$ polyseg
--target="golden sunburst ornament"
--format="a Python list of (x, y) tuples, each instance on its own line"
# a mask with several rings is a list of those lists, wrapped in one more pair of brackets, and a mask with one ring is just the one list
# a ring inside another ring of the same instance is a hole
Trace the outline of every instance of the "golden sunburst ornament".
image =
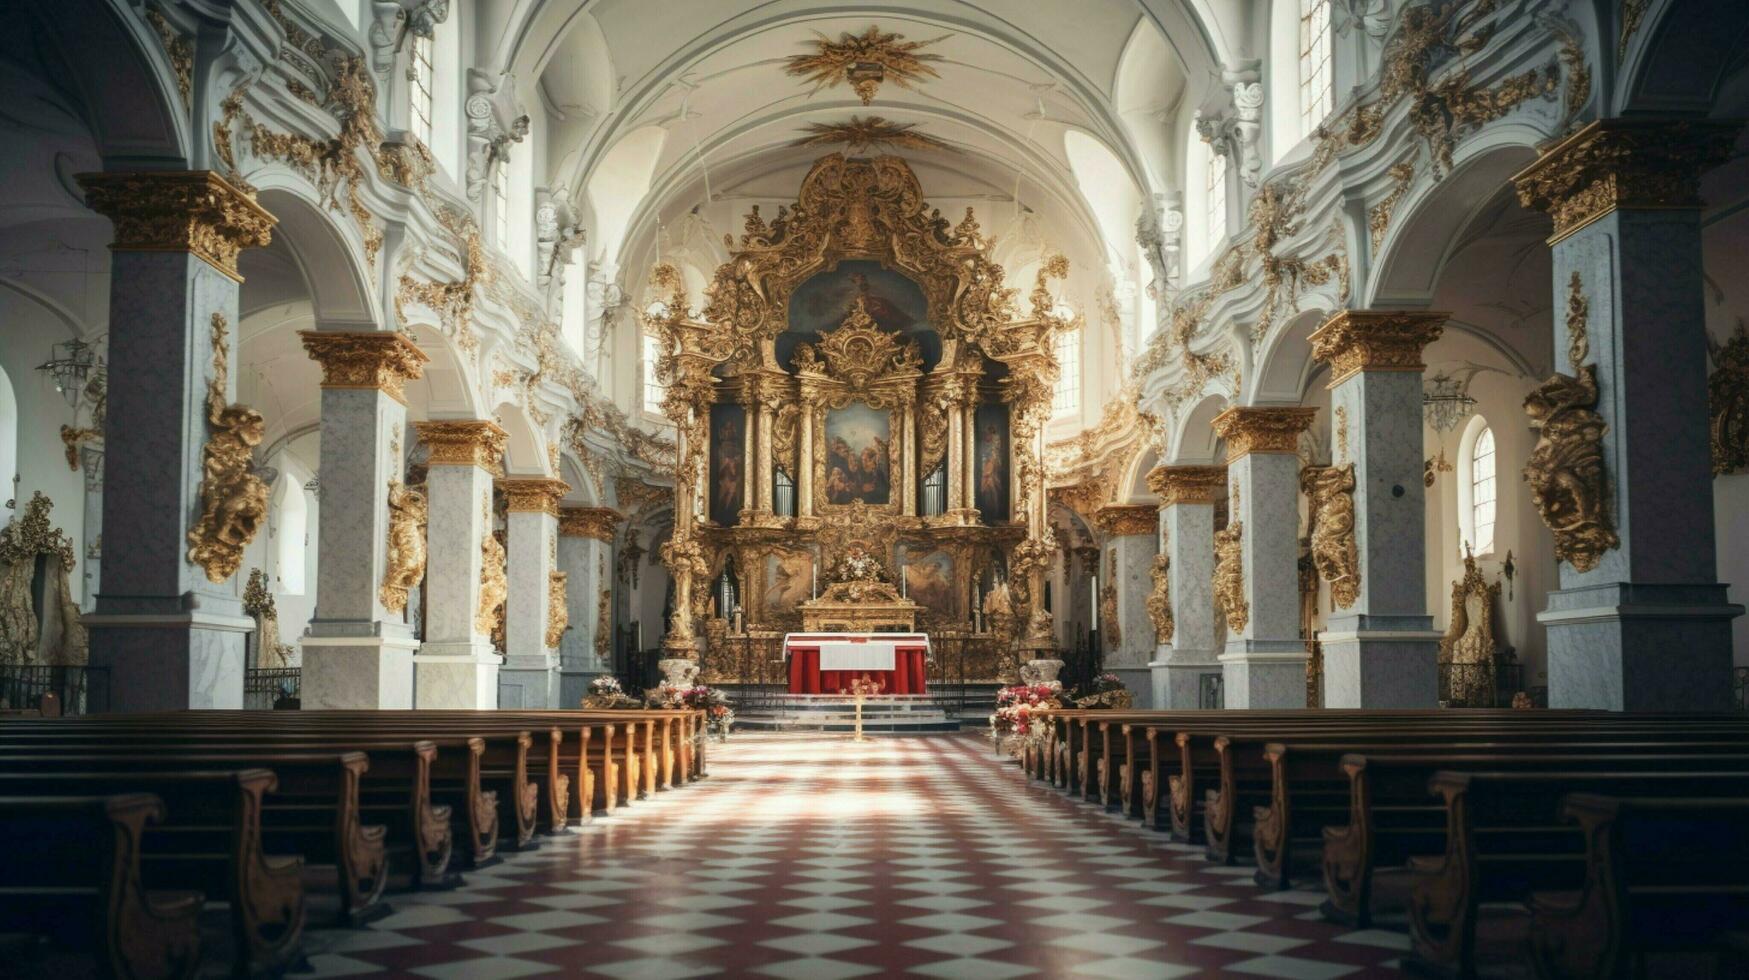
[(939, 139), (914, 130), (915, 124), (891, 122), (879, 116), (860, 117), (853, 116), (845, 123), (808, 123), (803, 128), (804, 135), (792, 142), (792, 146), (807, 146), (843, 144), (853, 151), (869, 147), (884, 146), (904, 149), (952, 151), (954, 147)]
[(816, 52), (790, 57), (786, 67), (788, 75), (810, 79), (815, 83), (814, 91), (847, 82), (857, 93), (863, 105), (870, 105), (881, 83), (889, 80), (902, 88), (911, 88), (913, 83), (939, 76), (929, 63), (942, 60), (940, 55), (918, 53), (921, 49), (939, 41), (941, 37), (923, 41), (903, 41), (903, 35), (883, 32), (872, 24), (862, 35), (853, 35), (845, 31), (836, 42), (817, 32)]

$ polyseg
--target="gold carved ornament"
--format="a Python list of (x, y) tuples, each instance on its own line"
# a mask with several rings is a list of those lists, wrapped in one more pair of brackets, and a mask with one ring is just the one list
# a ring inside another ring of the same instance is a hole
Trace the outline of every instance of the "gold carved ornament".
[(947, 36), (920, 41), (906, 41), (903, 34), (882, 31), (871, 24), (860, 36), (844, 31), (836, 41), (816, 32), (816, 40), (808, 42), (815, 50), (788, 58), (785, 68), (786, 74), (814, 82), (813, 92), (847, 83), (853, 88), (863, 105), (871, 105), (881, 83), (887, 81), (906, 89), (927, 79), (940, 77), (930, 63), (942, 61), (942, 56), (921, 51)]
[(1492, 703), (1494, 671), (1499, 656), (1492, 628), (1501, 589), (1500, 582), (1487, 583), (1472, 554), (1466, 546), (1464, 575), (1452, 584), (1450, 611), (1447, 629), (1439, 642), (1438, 662), (1469, 666), (1485, 669), (1456, 671), (1451, 676), (1449, 698), (1455, 705)]
[(472, 465), (493, 473), (500, 469), (508, 434), (494, 422), (487, 420), (437, 420), (416, 422), (415, 427), (420, 439), (429, 448), (428, 465)]
[(1211, 422), (1217, 433), (1227, 441), (1229, 462), (1235, 461), (1250, 453), (1297, 453), (1299, 437), (1311, 423), (1317, 412), (1317, 408), (1283, 407), (1232, 407), (1216, 416)]
[(388, 519), (386, 562), (383, 581), (379, 589), (379, 599), (386, 609), (399, 614), (406, 608), (410, 593), (424, 579), (427, 563), (428, 498), (422, 488), (406, 486), (399, 480), (389, 480), (387, 501)]
[(891, 149), (955, 151), (951, 145), (933, 136), (917, 131), (914, 123), (901, 123), (890, 121), (878, 115), (864, 117), (853, 115), (847, 121), (835, 123), (807, 123), (802, 128), (802, 136), (792, 141), (790, 145), (800, 147), (831, 145), (843, 145), (853, 152), (875, 147), (883, 147)]
[(482, 562), (479, 599), (475, 621), (475, 631), (493, 637), (501, 630), (503, 622), (503, 611), (508, 595), (508, 585), (506, 563), (507, 558), (504, 546), (495, 533), (488, 526), (483, 535), (481, 545)]
[(327, 388), (380, 390), (405, 404), (404, 381), (420, 379), (429, 358), (405, 335), (392, 332), (361, 333), (306, 331), (299, 333), (305, 350), (323, 367), (322, 387)]
[(1243, 559), (1243, 522), (1238, 518), (1240, 497), (1238, 485), (1234, 484), (1231, 489), (1230, 517), (1226, 526), (1213, 534), (1216, 562), (1212, 578), (1212, 589), (1215, 607), (1223, 616), (1229, 630), (1236, 634), (1242, 633), (1248, 623), (1249, 609), (1245, 593)]
[(598, 591), (596, 628), (593, 643), (594, 650), (598, 657), (605, 659), (611, 655), (611, 596), (606, 559), (604, 554), (600, 559), (598, 573), (599, 579), (602, 583)]
[(561, 571), (550, 571), (548, 579), (547, 608), (547, 621), (544, 639), (546, 648), (559, 648), (564, 633), (569, 625), (569, 615), (567, 605), (567, 585), (568, 573)]
[[(47, 650), (49, 662), (57, 664), (83, 664), (88, 658), (88, 640), (69, 582), (77, 551), (73, 542), (63, 530), (54, 526), (50, 518), (53, 502), (38, 490), (19, 512), (0, 529), (0, 664), (23, 664), (37, 662), (41, 634), (39, 622), (48, 623), (56, 611), (40, 607), (33, 587), (38, 557), (48, 557), (58, 563), (58, 586), (62, 640), (61, 651)], [(47, 602), (53, 593), (46, 590), (41, 601)]]
[(237, 269), (237, 257), (241, 249), (268, 245), (276, 219), (247, 194), (213, 171), (178, 172), (111, 172), (78, 174), (77, 180), (84, 190), (88, 206), (110, 218), (114, 226), (112, 249), (131, 251), (176, 251), (193, 253), (235, 281), (243, 281)]
[(559, 533), (567, 537), (584, 537), (604, 542), (611, 543), (615, 538), (618, 526), (622, 519), (620, 514), (611, 508), (597, 507), (567, 507), (560, 510)]
[(1111, 504), (1098, 508), (1094, 515), (1095, 524), (1104, 535), (1116, 537), (1158, 534), (1159, 516), (1156, 506), (1144, 504), (1129, 505)]
[(1107, 650), (1118, 650), (1122, 643), (1121, 623), (1119, 617), (1117, 581), (1118, 573), (1117, 555), (1115, 549), (1110, 552), (1107, 579), (1100, 592), (1100, 606), (1099, 610), (1101, 629)]
[(1150, 471), (1146, 478), (1149, 489), (1161, 498), (1161, 507), (1193, 503), (1212, 504), (1218, 502), (1226, 486), (1227, 474), (1224, 466), (1182, 466), (1160, 466)]
[(267, 517), (269, 488), (254, 471), (253, 453), (263, 440), (265, 425), (260, 413), (243, 405), (226, 403), (230, 349), (226, 316), (216, 311), (211, 316), (211, 362), (207, 396), (208, 439), (203, 448), (202, 479), (198, 489), (202, 515), (187, 534), (187, 560), (202, 567), (210, 583), (223, 583), (237, 571), (245, 549)]
[(1332, 366), (1329, 387), (1334, 388), (1349, 377), (1364, 371), (1382, 371), (1418, 373), (1424, 370), (1422, 355), (1425, 348), (1439, 338), (1449, 314), (1444, 312), (1342, 310), (1334, 314), (1308, 338), (1315, 358)]
[(1714, 368), (1708, 378), (1711, 455), (1714, 476), (1726, 475), (1749, 467), (1749, 331), (1740, 319), (1733, 335), (1722, 345), (1714, 343), (1709, 336), (1709, 346)]
[(1613, 523), (1609, 485), (1601, 443), (1608, 426), (1596, 409), (1600, 396), (1596, 365), (1583, 363), (1589, 358), (1588, 304), (1578, 272), (1571, 277), (1566, 322), (1569, 339), (1569, 360), (1576, 374), (1554, 373), (1525, 399), (1524, 405), (1531, 427), (1539, 436), (1523, 472), (1538, 514), (1554, 535), (1556, 558), (1570, 562), (1577, 572), (1593, 570), (1605, 552), (1620, 545)]
[(1145, 601), (1145, 606), (1153, 626), (1157, 645), (1171, 642), (1175, 633), (1175, 620), (1171, 602), (1170, 583), (1170, 555), (1163, 552), (1154, 556), (1150, 571), (1153, 587)]
[(1355, 464), (1349, 463), (1341, 466), (1308, 467), (1302, 477), (1312, 511), (1310, 547), (1312, 561), (1319, 577), (1329, 584), (1333, 604), (1340, 609), (1350, 608), (1358, 599), (1360, 575), (1355, 527)]
[(546, 478), (513, 478), (499, 481), (499, 487), (504, 493), (508, 511), (512, 513), (540, 513), (558, 518), (560, 514), (559, 502), (571, 490), (570, 486), (562, 480)]

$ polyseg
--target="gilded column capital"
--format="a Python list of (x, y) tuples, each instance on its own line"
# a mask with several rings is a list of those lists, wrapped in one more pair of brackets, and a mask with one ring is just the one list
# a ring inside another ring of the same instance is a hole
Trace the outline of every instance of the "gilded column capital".
[(1309, 336), (1313, 357), (1331, 365), (1332, 376), (1328, 387), (1333, 388), (1351, 376), (1364, 371), (1421, 373), (1425, 367), (1421, 357), (1424, 349), (1441, 335), (1448, 313), (1421, 311), (1380, 311), (1340, 310)]
[(1229, 464), (1251, 453), (1297, 453), (1298, 436), (1309, 427), (1317, 412), (1316, 408), (1294, 407), (1248, 407), (1234, 406), (1211, 420), (1216, 432), (1227, 440)]
[(1549, 213), (1554, 221), (1553, 243), (1617, 209), (1698, 209), (1702, 203), (1698, 195), (1700, 175), (1726, 161), (1742, 125), (1741, 121), (1607, 119), (1594, 121), (1544, 152), (1537, 161), (1512, 178), (1522, 205)]
[(572, 488), (563, 480), (541, 477), (529, 478), (509, 478), (498, 481), (498, 485), (506, 497), (508, 511), (512, 513), (545, 513), (558, 518), (560, 511), (559, 503)]
[(414, 423), (420, 438), (430, 449), (429, 465), (473, 465), (494, 473), (498, 470), (507, 443), (507, 432), (490, 420), (433, 420)]
[(1161, 508), (1178, 504), (1214, 504), (1226, 495), (1227, 472), (1225, 466), (1178, 465), (1157, 467), (1148, 473), (1146, 478), (1149, 489), (1161, 497)]
[(1109, 536), (1128, 536), (1158, 534), (1158, 510), (1155, 506), (1144, 504), (1108, 504), (1097, 509), (1094, 514), (1095, 524), (1101, 532)]
[(212, 171), (89, 172), (77, 176), (88, 206), (111, 219), (115, 229), (111, 250), (190, 252), (240, 283), (236, 260), (241, 249), (268, 245), (276, 218), (246, 193)]
[(410, 338), (397, 332), (337, 332), (305, 331), (300, 333), (304, 348), (323, 368), (323, 388), (378, 389), (405, 404), (403, 382), (422, 377), (423, 366), (429, 359)]
[(561, 536), (590, 538), (610, 543), (614, 540), (618, 526), (623, 519), (621, 514), (612, 508), (600, 507), (566, 507), (559, 510), (559, 532)]

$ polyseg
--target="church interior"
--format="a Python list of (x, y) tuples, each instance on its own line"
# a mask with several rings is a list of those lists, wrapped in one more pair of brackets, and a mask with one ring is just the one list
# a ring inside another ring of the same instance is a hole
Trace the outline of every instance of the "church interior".
[(22, 976), (787, 977), (1724, 977), (1749, 973), (1749, 284), (1749, 5), (1739, 0), (890, 0), (17, 0), (0, 41), (0, 974)]

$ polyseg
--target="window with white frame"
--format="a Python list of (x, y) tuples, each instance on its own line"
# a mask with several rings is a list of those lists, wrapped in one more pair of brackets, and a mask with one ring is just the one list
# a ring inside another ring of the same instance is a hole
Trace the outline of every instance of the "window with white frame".
[(492, 189), (492, 197), (495, 246), (502, 251), (507, 251), (509, 247), (510, 231), (510, 170), (508, 158), (501, 158), (493, 164)]
[(662, 353), (662, 347), (659, 339), (655, 334), (645, 333), (642, 338), (643, 405), (645, 411), (652, 414), (662, 414), (662, 403), (665, 396), (665, 387), (658, 378), (657, 366)]
[(1472, 546), (1476, 554), (1483, 555), (1492, 553), (1494, 546), (1496, 515), (1496, 453), (1495, 440), (1490, 428), (1484, 426), (1476, 438), (1471, 451), (1470, 468), (1470, 490), (1471, 524), (1473, 537)]
[(433, 141), (433, 105), (434, 75), (432, 55), (433, 45), (431, 39), (415, 35), (412, 40), (409, 70), (410, 126), (412, 134), (429, 149)]
[(1300, 0), (1299, 35), (1299, 101), (1303, 133), (1311, 133), (1321, 124), (1332, 108), (1333, 81), (1331, 75), (1332, 44), (1331, 40), (1329, 0)]
[(1053, 351), (1059, 370), (1053, 391), (1053, 415), (1062, 416), (1079, 410), (1080, 380), (1081, 329), (1057, 331), (1053, 343)]
[(1211, 146), (1205, 170), (1205, 211), (1207, 250), (1212, 253), (1227, 234), (1227, 160), (1224, 154), (1217, 152)]

